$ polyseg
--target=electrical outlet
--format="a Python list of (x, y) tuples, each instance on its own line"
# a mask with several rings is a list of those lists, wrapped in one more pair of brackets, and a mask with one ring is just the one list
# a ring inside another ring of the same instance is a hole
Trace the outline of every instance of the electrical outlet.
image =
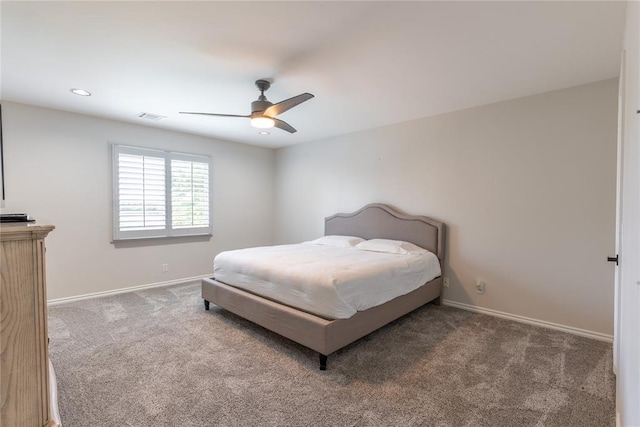
[(443, 280), (443, 286), (444, 288), (448, 288), (449, 286), (449, 279), (448, 277), (444, 277)]
[(476, 293), (480, 294), (484, 294), (485, 293), (485, 289), (486, 283), (483, 281), (479, 279), (476, 282)]
[(168, 264), (164, 263), (166, 264), (162, 264), (162, 272), (168, 272)]

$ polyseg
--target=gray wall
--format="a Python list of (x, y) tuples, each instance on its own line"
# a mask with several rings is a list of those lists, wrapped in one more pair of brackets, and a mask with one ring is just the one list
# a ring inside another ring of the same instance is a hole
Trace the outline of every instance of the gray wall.
[[(2, 109), (5, 168), (6, 203), (3, 212), (27, 212), (42, 222), (53, 223), (56, 227), (47, 240), (47, 263), (48, 299), (54, 299), (168, 281), (211, 273), (213, 256), (220, 251), (233, 248), (271, 244), (273, 240), (274, 184), (274, 150), (218, 141), (206, 138), (3, 101)], [(208, 155), (213, 158), (213, 237), (209, 239), (177, 238), (114, 245), (110, 243), (112, 222), (111, 207), (111, 157), (110, 146), (111, 142)], [(169, 271), (163, 274), (160, 267), (164, 263), (169, 264)]]
[[(307, 144), (279, 149), (276, 156), (276, 243), (303, 241), (323, 234), (323, 217), (338, 212), (349, 212), (371, 202), (389, 203), (408, 213), (431, 216), (448, 224), (448, 256), (445, 273), (452, 281), (444, 296), (449, 300), (609, 335), (613, 334), (613, 265), (604, 260), (614, 252), (617, 109), (617, 79), (577, 87), (374, 129)], [(486, 294), (478, 295), (474, 290), (477, 278), (487, 282)]]

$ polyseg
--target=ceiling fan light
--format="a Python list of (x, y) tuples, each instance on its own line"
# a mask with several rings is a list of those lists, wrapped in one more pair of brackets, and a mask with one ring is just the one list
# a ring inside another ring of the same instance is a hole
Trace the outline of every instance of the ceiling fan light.
[(74, 94), (81, 96), (91, 96), (91, 94), (89, 91), (82, 89), (77, 88), (73, 88), (69, 90)]
[(254, 128), (266, 129), (274, 127), (275, 123), (273, 119), (269, 117), (263, 116), (259, 116), (261, 117), (255, 117), (251, 119), (251, 126), (256, 127)]

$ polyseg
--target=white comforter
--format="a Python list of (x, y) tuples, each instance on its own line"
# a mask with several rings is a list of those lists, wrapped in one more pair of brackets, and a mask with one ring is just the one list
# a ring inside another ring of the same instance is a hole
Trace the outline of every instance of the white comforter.
[(376, 306), (412, 291), (441, 274), (439, 261), (435, 254), (428, 252), (418, 255), (401, 255), (304, 243), (300, 244), (253, 248), (223, 252), (214, 258), (214, 278), (219, 281), (326, 318), (334, 319), (349, 318), (357, 312)]

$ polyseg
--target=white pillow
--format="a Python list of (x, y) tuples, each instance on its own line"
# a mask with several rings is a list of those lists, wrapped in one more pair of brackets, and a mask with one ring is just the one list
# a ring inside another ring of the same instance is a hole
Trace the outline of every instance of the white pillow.
[(397, 254), (414, 255), (426, 253), (427, 250), (408, 242), (396, 240), (380, 239), (371, 239), (358, 244), (355, 248), (359, 250), (363, 250), (388, 253)]
[(338, 247), (353, 247), (360, 243), (365, 241), (362, 238), (353, 236), (331, 235), (327, 236), (324, 236), (308, 242), (303, 242), (309, 244), (324, 245)]

